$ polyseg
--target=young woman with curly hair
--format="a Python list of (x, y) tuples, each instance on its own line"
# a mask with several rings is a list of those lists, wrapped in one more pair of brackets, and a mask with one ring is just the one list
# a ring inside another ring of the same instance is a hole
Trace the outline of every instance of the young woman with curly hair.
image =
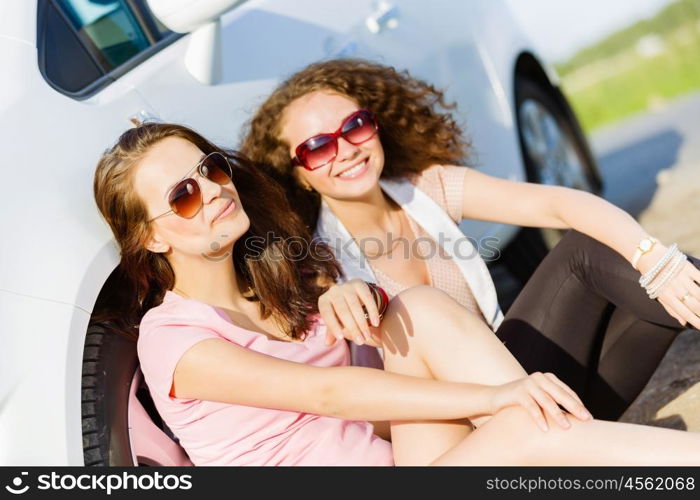
[[(416, 285), (431, 285), (442, 290), (488, 325), (528, 372), (552, 371), (574, 389), (597, 418), (617, 419), (642, 390), (675, 337), (688, 324), (700, 328), (700, 260), (651, 239), (631, 215), (593, 194), (568, 188), (504, 180), (461, 165), (468, 157), (469, 147), (441, 91), (403, 71), (366, 61), (349, 59), (314, 63), (288, 78), (267, 98), (252, 118), (241, 148), (251, 159), (269, 166), (286, 187), (293, 206), (318, 237), (330, 243), (347, 277), (378, 283), (392, 295)], [(570, 229), (537, 269), (505, 316), (501, 313), (490, 274), (478, 251), (456, 226), (464, 217), (521, 226)], [(347, 300), (331, 291), (319, 306), (324, 320), (337, 335), (353, 339), (356, 344), (366, 344), (372, 317), (366, 320), (358, 300)], [(376, 351), (356, 348), (358, 362), (380, 366)], [(457, 349), (453, 362), (483, 368), (476, 352), (470, 357)], [(503, 368), (493, 363), (488, 369), (496, 374)]]
[[(94, 181), (95, 199), (121, 250), (121, 265), (134, 290), (140, 322), (137, 349), (142, 370), (156, 407), (195, 465), (455, 465), (478, 464), (611, 465), (700, 464), (700, 434), (592, 419), (574, 392), (551, 373), (527, 374), (482, 322), (439, 290), (429, 287), (415, 287), (401, 293), (390, 302), (381, 326), (372, 330), (385, 350), (385, 370), (351, 366), (347, 342), (335, 342), (318, 315), (317, 300), (338, 276), (338, 266), (321, 244), (300, 256), (290, 245), (308, 236), (302, 222), (291, 213), (281, 188), (245, 158), (216, 146), (186, 127), (169, 124), (148, 124), (126, 131), (98, 163)], [(453, 363), (453, 350), (478, 352), (482, 369)], [(371, 423), (392, 421), (391, 443), (377, 435), (382, 426)], [(349, 298), (355, 296), (355, 286), (350, 281), (336, 288)], [(505, 368), (495, 378), (489, 369), (491, 364)], [(440, 332), (433, 331), (434, 315), (440, 316)]]

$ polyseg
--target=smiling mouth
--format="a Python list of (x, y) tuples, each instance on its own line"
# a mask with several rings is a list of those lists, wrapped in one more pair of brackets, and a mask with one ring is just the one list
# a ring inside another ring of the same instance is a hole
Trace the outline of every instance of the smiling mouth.
[(365, 159), (365, 160), (350, 168), (345, 170), (339, 174), (336, 175), (336, 177), (343, 178), (352, 177), (362, 171), (367, 165), (369, 158)]

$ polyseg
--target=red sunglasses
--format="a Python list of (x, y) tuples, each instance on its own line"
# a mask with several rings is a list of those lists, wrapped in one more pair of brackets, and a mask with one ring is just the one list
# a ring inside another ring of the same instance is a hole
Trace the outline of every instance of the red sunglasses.
[(341, 137), (351, 144), (356, 145), (362, 144), (373, 137), (378, 132), (378, 123), (373, 113), (365, 109), (360, 109), (345, 118), (338, 130), (332, 133), (320, 134), (310, 138), (298, 145), (295, 150), (296, 156), (292, 158), (293, 165), (303, 167), (308, 170), (315, 170), (333, 161), (338, 153), (338, 138)]

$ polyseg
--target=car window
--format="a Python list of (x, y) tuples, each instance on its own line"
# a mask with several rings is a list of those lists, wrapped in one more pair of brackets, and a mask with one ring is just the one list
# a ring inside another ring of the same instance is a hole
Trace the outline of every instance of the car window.
[(178, 37), (166, 28), (153, 16), (144, 0), (46, 0), (39, 2), (38, 23), (38, 49), (40, 69), (48, 83), (58, 90), (74, 98), (88, 97)]
[(123, 1), (97, 2), (93, 0), (64, 0), (60, 2), (68, 16), (75, 30), (85, 43), (92, 44), (97, 54), (101, 57), (103, 65), (109, 70), (127, 61), (149, 46), (143, 31)]

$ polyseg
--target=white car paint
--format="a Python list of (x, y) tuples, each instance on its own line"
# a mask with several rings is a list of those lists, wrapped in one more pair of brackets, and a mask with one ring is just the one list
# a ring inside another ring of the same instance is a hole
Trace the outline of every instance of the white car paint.
[[(366, 20), (377, 12), (377, 4), (369, 0), (249, 0), (222, 16), (222, 70), (220, 83), (206, 86), (192, 76), (183, 63), (190, 35), (182, 37), (88, 99), (77, 101), (53, 89), (42, 76), (37, 65), (37, 3), (31, 0), (3, 0), (0, 4), (0, 107), (3, 209), (0, 213), (0, 370), (0, 463), (4, 465), (83, 465), (80, 396), (82, 351), (86, 329), (97, 295), (120, 257), (107, 225), (100, 218), (93, 199), (92, 181), (97, 159), (130, 124), (128, 118), (141, 112), (188, 125), (225, 146), (236, 146), (246, 119), (281, 79), (314, 60), (338, 56), (365, 57), (409, 70), (415, 75), (447, 89), (448, 98), (459, 102), (457, 115), (476, 144), (476, 164), (489, 174), (520, 180), (525, 178), (513, 112), (513, 71), (518, 54), (532, 50), (502, 2), (490, 0), (450, 1), (395, 0), (397, 14), (393, 24), (373, 34)], [(503, 248), (515, 233), (516, 227), (465, 220), (461, 228), (472, 237), (497, 236)]]

